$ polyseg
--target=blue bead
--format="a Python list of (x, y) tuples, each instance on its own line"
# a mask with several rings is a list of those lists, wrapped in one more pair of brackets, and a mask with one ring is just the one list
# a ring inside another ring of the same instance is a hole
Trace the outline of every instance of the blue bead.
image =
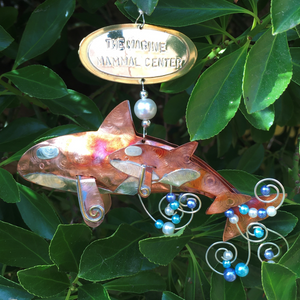
[(195, 208), (197, 204), (195, 200), (191, 198), (187, 200), (187, 204), (188, 208), (193, 209)]
[(176, 214), (172, 216), (172, 222), (175, 224), (179, 224), (181, 220), (180, 216), (177, 214)]
[(274, 256), (274, 254), (272, 250), (266, 250), (264, 253), (264, 257), (269, 260), (270, 258), (271, 260)]
[(155, 222), (155, 226), (157, 229), (161, 229), (163, 227), (164, 223), (162, 220), (159, 219)]
[(179, 202), (178, 201), (174, 201), (169, 204), (171, 208), (171, 209), (175, 210), (179, 208)]
[(184, 204), (185, 204), (187, 200), (187, 196), (185, 196), (182, 192), (179, 196), (180, 202)]
[(228, 210), (224, 212), (225, 216), (228, 218), (230, 218), (234, 216), (234, 212), (233, 209), (228, 209)]
[(264, 235), (264, 230), (262, 228), (258, 227), (254, 229), (254, 233), (255, 237), (260, 238), (262, 238)]
[(243, 263), (238, 263), (235, 268), (236, 275), (238, 275), (240, 277), (244, 277), (248, 275), (249, 271), (249, 269), (247, 265)]
[(224, 279), (229, 282), (233, 282), (236, 278), (236, 274), (234, 269), (232, 268), (227, 268), (226, 270), (225, 268), (223, 275), (224, 275)]
[(263, 218), (262, 219), (267, 217), (267, 211), (265, 209), (261, 208), (259, 210), (258, 208), (257, 214), (259, 218)]
[(270, 187), (266, 186), (268, 185), (263, 185), (261, 188), (261, 194), (264, 196), (269, 196), (270, 194)]
[(222, 263), (224, 268), (226, 269), (231, 267), (231, 262), (228, 260), (223, 260), (223, 262)]
[(249, 210), (249, 207), (245, 204), (241, 205), (239, 208), (239, 212), (243, 215), (244, 215), (248, 214)]
[(168, 202), (172, 202), (176, 200), (176, 197), (174, 193), (168, 193), (166, 196), (166, 198)]

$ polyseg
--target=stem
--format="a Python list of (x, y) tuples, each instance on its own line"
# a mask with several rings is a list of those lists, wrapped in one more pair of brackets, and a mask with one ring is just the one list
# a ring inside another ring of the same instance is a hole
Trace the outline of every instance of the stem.
[(186, 247), (193, 261), (193, 262), (197, 262), (197, 260), (192, 250), (188, 244), (186, 244)]
[(250, 15), (256, 20), (258, 24), (260, 24), (260, 20), (258, 16), (253, 12), (249, 11), (250, 10), (245, 9), (245, 13), (249, 14)]
[(290, 196), (292, 198), (297, 194), (300, 192), (300, 188), (299, 171), (299, 162), (300, 154), (299, 149), (300, 139), (300, 135), (298, 135), (297, 140), (297, 144), (293, 159), (292, 177), (295, 183), (295, 187), (292, 192)]
[(14, 87), (8, 83), (7, 83), (1, 79), (0, 80), (0, 84), (6, 88), (6, 89), (14, 94), (23, 98), (27, 100), (28, 102), (38, 106), (44, 109), (48, 108), (47, 107), (46, 105), (42, 103), (39, 99), (26, 95), (19, 90)]
[(93, 99), (97, 96), (101, 94), (108, 88), (114, 84), (113, 82), (110, 82), (108, 83), (99, 89), (95, 91), (95, 92), (90, 95), (90, 98)]
[(1, 276), (4, 276), (6, 268), (6, 264), (3, 264), (1, 272)]
[(209, 44), (213, 44), (211, 39), (209, 35), (205, 36), (205, 37), (207, 40)]
[(79, 279), (78, 274), (70, 286), (67, 294), (65, 300), (70, 300), (70, 297), (73, 290), (74, 292), (74, 285), (76, 285), (76, 284)]

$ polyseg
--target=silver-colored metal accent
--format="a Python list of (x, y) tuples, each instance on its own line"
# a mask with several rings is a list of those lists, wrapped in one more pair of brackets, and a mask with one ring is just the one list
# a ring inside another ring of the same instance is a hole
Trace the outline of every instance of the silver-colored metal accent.
[(87, 199), (87, 194), (82, 192), (82, 184), (84, 181), (86, 185), (87, 184), (91, 185), (95, 184), (95, 180), (94, 178), (82, 179), (82, 177), (81, 176), (77, 176), (77, 190), (80, 209), (80, 210), (82, 214), (83, 218), (91, 222), (95, 223), (99, 221), (104, 218), (105, 214), (104, 208), (100, 205), (94, 205), (90, 207), (88, 211), (86, 211), (85, 203), (86, 197)]
[(140, 193), (144, 196), (147, 197), (151, 194), (151, 188), (148, 186), (144, 184), (145, 174), (146, 169), (146, 165), (142, 165), (142, 170), (139, 182), (138, 191)]
[(267, 187), (272, 188), (274, 188), (276, 191), (276, 195), (273, 199), (269, 200), (264, 200), (259, 197), (257, 193), (258, 186), (263, 182), (268, 181), (274, 182), (279, 185), (282, 191), (283, 195), (282, 199), (280, 203), (275, 209), (278, 210), (281, 206), (283, 203), (285, 199), (285, 190), (283, 186), (278, 180), (271, 178), (266, 178), (257, 182), (257, 183), (254, 188), (254, 193), (256, 198), (260, 201), (264, 203), (269, 203), (273, 202), (278, 199), (280, 193), (278, 187), (273, 184), (267, 184)]
[(76, 184), (76, 180), (65, 177), (52, 174), (48, 173), (31, 173), (23, 175), (26, 179), (34, 183), (42, 185), (46, 187), (50, 187), (55, 189), (59, 189), (65, 191), (75, 192), (77, 191)]
[(127, 146), (129, 147), (125, 148), (125, 154), (129, 156), (140, 156), (142, 153), (142, 148), (141, 148), (137, 146)]
[(133, 177), (129, 177), (118, 186), (114, 192), (115, 193), (120, 194), (131, 195), (135, 195), (138, 193), (138, 189), (139, 181), (137, 178)]
[[(230, 242), (226, 242), (220, 241), (221, 242), (216, 242), (211, 245), (210, 246), (207, 250), (205, 255), (205, 259), (208, 265), (212, 270), (218, 274), (223, 276), (223, 273), (222, 273), (218, 271), (214, 268), (213, 268), (209, 262), (208, 255), (209, 252), (212, 247), (219, 244), (225, 244), (231, 246), (234, 250), (234, 259), (230, 262), (233, 263), (237, 258), (238, 252), (236, 247), (231, 243)], [(218, 258), (217, 256), (219, 251), (223, 250), (224, 251), (230, 251), (226, 248), (222, 247), (222, 248), (217, 249), (215, 253), (215, 258), (218, 263), (222, 264), (222, 263)]]
[[(142, 169), (142, 165), (131, 161), (112, 160), (110, 162), (111, 165), (120, 171), (130, 176), (132, 176), (136, 178), (140, 178), (141, 177)], [(158, 175), (153, 172), (152, 175), (152, 180), (158, 181), (157, 180), (159, 179)]]
[(130, 176), (137, 177), (135, 178), (140, 178), (141, 171), (142, 169), (142, 165), (134, 162), (128, 161), (115, 160), (111, 160), (110, 163), (111, 165), (120, 171)]
[[(260, 261), (263, 262), (262, 258), (261, 260), (260, 252), (263, 247), (269, 245), (275, 246), (277, 248), (277, 252), (275, 256), (274, 254), (274, 258), (278, 257), (280, 254), (280, 249), (278, 245), (272, 242), (267, 242), (262, 244), (258, 247), (257, 251), (257, 255)], [(289, 249), (289, 245), (287, 241), (282, 235), (277, 232), (270, 229), (267, 230), (271, 232), (276, 235), (277, 235), (283, 239), (287, 247), (287, 249), (286, 251), (290, 250)]]
[(44, 160), (48, 159), (52, 159), (58, 156), (59, 154), (59, 149), (57, 147), (53, 146), (44, 146), (39, 148), (38, 148), (36, 152), (36, 156), (40, 159)]
[(176, 186), (178, 187), (187, 182), (192, 181), (200, 177), (200, 172), (196, 171), (192, 169), (180, 169), (171, 172), (163, 176), (163, 177), (158, 181), (162, 183), (171, 185)]
[(143, 207), (145, 211), (151, 219), (155, 222), (157, 221), (149, 212), (145, 206), (140, 195), (138, 194), (139, 199), (141, 203), (141, 204)]
[[(139, 15), (136, 20), (135, 23), (136, 24), (137, 24), (139, 29), (142, 29), (143, 28), (145, 24), (145, 20), (144, 13), (141, 9), (138, 9)], [(142, 24), (138, 24), (138, 19), (139, 21), (140, 17), (142, 17), (143, 22)]]

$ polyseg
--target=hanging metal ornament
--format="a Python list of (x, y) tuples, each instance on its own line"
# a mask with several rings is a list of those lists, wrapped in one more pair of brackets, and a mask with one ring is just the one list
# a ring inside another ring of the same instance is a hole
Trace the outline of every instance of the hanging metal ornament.
[[(210, 214), (225, 213), (228, 218), (224, 229), (223, 242), (242, 234), (250, 244), (251, 232), (249, 225), (274, 215), (286, 196), (284, 190), (280, 193), (275, 188), (275, 195), (269, 192), (274, 185), (268, 185), (262, 188), (262, 197), (240, 194), (237, 189), (206, 163), (194, 155), (198, 142), (192, 142), (179, 146), (167, 142), (147, 135), (147, 129), (157, 110), (155, 102), (148, 97), (145, 85), (167, 81), (186, 74), (192, 67), (197, 57), (196, 47), (188, 37), (176, 31), (145, 24), (143, 12), (139, 13), (144, 23), (115, 25), (102, 28), (92, 33), (82, 40), (79, 51), (80, 58), (84, 66), (96, 76), (118, 82), (141, 85), (140, 99), (135, 103), (134, 112), (142, 122), (143, 134), (137, 133), (134, 127), (129, 102), (125, 101), (121, 103), (110, 112), (97, 131), (82, 132), (54, 138), (35, 145), (24, 154), (18, 164), (18, 173), (29, 181), (50, 188), (77, 193), (80, 207), (84, 221), (93, 228), (100, 225), (111, 206), (110, 194), (138, 195), (142, 205), (157, 229), (161, 229), (165, 235), (170, 235), (189, 224), (202, 205), (197, 193), (215, 199), (206, 212)], [(146, 208), (143, 201), (152, 193), (166, 193), (157, 206), (162, 219), (155, 219)], [(228, 267), (232, 254), (225, 249), (223, 255), (224, 265)], [(261, 235), (266, 229), (254, 224), (254, 235)], [(268, 245), (264, 255), (270, 259), (275, 255)], [(229, 272), (227, 277), (231, 278), (233, 274)], [(242, 269), (239, 274), (245, 274)]]

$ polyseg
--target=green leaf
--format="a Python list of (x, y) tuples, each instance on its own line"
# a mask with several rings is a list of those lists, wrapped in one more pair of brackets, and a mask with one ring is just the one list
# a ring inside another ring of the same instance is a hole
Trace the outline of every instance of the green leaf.
[(290, 299), (288, 300), (296, 299), (296, 276), (294, 272), (283, 266), (278, 264), (271, 264), (263, 261), (262, 266), (262, 284), (266, 295), (268, 300), (273, 300)]
[(148, 129), (147, 128), (147, 133), (148, 135), (156, 137), (161, 139), (165, 139), (166, 135), (166, 128), (164, 126), (152, 123)]
[(221, 170), (217, 172), (219, 173), (227, 180), (233, 185), (234, 185), (237, 190), (243, 194), (254, 195), (254, 188), (258, 180), (256, 177), (244, 171), (238, 170)]
[(18, 9), (14, 8), (16, 7), (8, 6), (3, 6), (5, 7), (0, 7), (0, 24), (3, 28), (7, 29), (11, 27), (15, 22), (17, 18), (18, 14)]
[(85, 250), (82, 256), (79, 268), (79, 277), (91, 281), (100, 281), (114, 278), (122, 276), (127, 276), (135, 274), (141, 271), (143, 263), (143, 255), (139, 252), (138, 241), (145, 237), (145, 233), (131, 226), (125, 224), (120, 226), (114, 234), (110, 237), (94, 241)]
[(292, 80), (298, 84), (299, 86), (300, 84), (300, 47), (293, 47), (291, 48), (290, 49), (290, 53), (292, 58), (293, 70), (293, 75)]
[(181, 93), (170, 98), (164, 107), (163, 118), (164, 116), (164, 121), (168, 124), (174, 124), (174, 125), (178, 123), (179, 119), (183, 117), (185, 113), (186, 107), (188, 100), (189, 97), (187, 93)]
[(232, 130), (230, 125), (228, 125), (218, 134), (217, 138), (218, 156), (219, 157), (220, 157), (226, 154), (232, 143), (232, 139), (233, 135), (232, 134)]
[(22, 287), (22, 286), (4, 277), (0, 276), (0, 299), (8, 299), (29, 300), (33, 298), (34, 296), (25, 291)]
[(111, 299), (107, 291), (102, 285), (98, 283), (93, 283), (95, 284), (90, 284), (84, 285), (79, 287), (78, 292), (78, 300), (109, 300)]
[(72, 90), (68, 90), (68, 95), (58, 99), (53, 99), (41, 100), (50, 109), (52, 113), (65, 116), (73, 121), (78, 124), (83, 126), (88, 129), (94, 130), (98, 130), (98, 129), (102, 122), (103, 118), (98, 108), (95, 103), (91, 99), (86, 96), (82, 94)]
[(53, 71), (45, 66), (37, 65), (32, 65), (20, 69), (11, 71), (2, 75), (2, 76), (6, 77), (12, 81), (22, 92), (29, 95), (33, 97), (44, 99), (51, 99), (60, 98), (67, 95), (68, 93), (66, 86), (62, 79)]
[(142, 221), (144, 219), (142, 215), (135, 210), (129, 207), (119, 207), (109, 211), (107, 215), (106, 214), (107, 222), (110, 224), (116, 225), (118, 226), (124, 223), (129, 224), (131, 224), (138, 221)]
[(143, 11), (145, 13), (150, 16), (153, 12), (158, 2), (158, 0), (132, 0), (133, 3), (137, 5), (137, 7)]
[(70, 283), (67, 274), (58, 271), (56, 265), (46, 266), (36, 266), (28, 269), (22, 270), (17, 273), (20, 284), (29, 292), (34, 295), (41, 297), (49, 297), (54, 296), (65, 290), (69, 287)]
[(19, 190), (20, 190), (21, 202), (17, 203), (18, 208), (21, 215), (25, 223), (32, 231), (45, 238), (51, 240), (55, 232), (57, 227), (60, 223), (60, 222), (55, 212), (50, 204), (49, 204), (47, 199), (24, 185), (18, 184)]
[[(236, 13), (244, 13), (248, 11), (243, 8), (224, 0), (214, 0), (213, 2), (209, 0), (193, 0), (187, 3), (185, 0), (164, 0), (159, 2), (156, 8), (150, 17), (145, 16), (146, 22), (157, 25), (179, 27), (200, 23), (224, 15)], [(135, 19), (137, 18), (138, 14), (136, 7), (131, 1), (128, 1), (123, 8)]]
[(273, 34), (277, 34), (286, 31), (300, 23), (300, 8), (298, 0), (279, 0), (281, 1), (272, 0), (271, 3), (271, 8), (272, 30)]
[(192, 92), (187, 108), (187, 125), (191, 140), (207, 139), (219, 133), (225, 127), (235, 114), (239, 106), (242, 92), (242, 77), (248, 44), (233, 53), (222, 58), (209, 68), (201, 75)]
[[(200, 24), (196, 24), (188, 26), (178, 28), (181, 32), (188, 36), (192, 39), (200, 37), (204, 37), (208, 35), (215, 35), (225, 32), (216, 20), (210, 20)], [(200, 54), (199, 57), (203, 57)]]
[(59, 36), (62, 29), (75, 10), (75, 0), (46, 0), (33, 11), (28, 21), (20, 43), (19, 49), (15, 63), (15, 67), (24, 62), (41, 54), (48, 50), (55, 42)]
[[(281, 234), (281, 235), (286, 236), (291, 232), (292, 232), (296, 225), (297, 225), (298, 219), (297, 217), (290, 213), (285, 211), (278, 211), (276, 217), (277, 218), (267, 218), (267, 219), (263, 221), (263, 224), (274, 231), (275, 231)], [(275, 237), (278, 238), (278, 236)]]
[(256, 143), (264, 143), (270, 141), (270, 140), (273, 136), (275, 131), (275, 125), (271, 127), (269, 131), (260, 130), (254, 127), (251, 128), (251, 135), (253, 139)]
[(19, 118), (8, 124), (5, 128), (0, 131), (0, 152), (13, 152), (17, 151), (26, 146), (29, 142), (45, 132), (49, 128), (45, 124), (40, 121), (36, 119), (30, 118)]
[[(142, 254), (150, 261), (157, 264), (164, 265), (168, 265), (178, 254), (186, 244), (190, 240), (192, 236), (189, 230), (186, 230), (183, 234), (179, 235), (165, 236), (149, 238), (143, 240), (139, 242), (139, 247)], [(158, 253), (157, 249), (161, 249)]]
[[(79, 4), (88, 12), (89, 12), (90, 17), (94, 17), (93, 16), (92, 14), (96, 14), (94, 13), (101, 7), (105, 5), (108, 1), (109, 0), (96, 0), (98, 1), (92, 0), (78, 0)], [(98, 26), (101, 27), (106, 25), (101, 25), (103, 26)]]
[(247, 57), (245, 68), (243, 83), (243, 93), (248, 113), (252, 114), (253, 113), (264, 109), (276, 101), (288, 86), (292, 76), (292, 64), (288, 47), (286, 33), (279, 34), (275, 36), (272, 35), (271, 28), (264, 34), (263, 34), (251, 49)]
[(0, 198), (4, 201), (8, 203), (15, 203), (20, 201), (20, 195), (18, 187), (12, 175), (7, 171), (1, 168), (0, 169)]
[(142, 272), (140, 273), (129, 277), (125, 277), (114, 280), (104, 284), (104, 287), (108, 290), (118, 291), (123, 292), (140, 293), (144, 293), (148, 291), (163, 291), (167, 288), (164, 280), (161, 276), (156, 273), (150, 272)]
[(4, 96), (0, 96), (0, 114), (16, 99), (16, 98), (17, 97), (12, 95), (8, 96), (2, 95)]
[(160, 300), (184, 300), (184, 299), (173, 293), (169, 291), (165, 291), (164, 293), (163, 291), (162, 299)]
[(291, 248), (284, 255), (279, 261), (280, 264), (283, 265), (288, 268), (295, 273), (296, 273), (297, 277), (300, 278), (300, 236), (298, 236), (298, 237)]
[(193, 66), (193, 67), (188, 73), (184, 75), (179, 78), (165, 82), (161, 84), (160, 91), (166, 93), (178, 93), (183, 91), (190, 87), (197, 79), (200, 75), (201, 71), (205, 65), (205, 61), (204, 60), (197, 63)]
[(64, 125), (60, 126), (50, 129), (37, 138), (37, 139), (29, 144), (25, 147), (14, 154), (6, 160), (0, 163), (0, 166), (8, 164), (14, 161), (19, 160), (24, 153), (30, 148), (34, 145), (45, 140), (59, 136), (61, 136), (69, 134), (81, 132), (83, 131), (81, 127), (77, 127), (79, 126), (72, 124), (68, 124), (70, 125)]
[(0, 221), (0, 262), (8, 265), (25, 268), (33, 266), (40, 264), (50, 264), (51, 262), (48, 252), (48, 243), (42, 238), (34, 233), (19, 227)]
[(56, 264), (60, 271), (71, 272), (78, 272), (79, 266), (80, 258), (84, 250), (88, 245), (91, 239), (91, 232), (90, 228), (83, 224), (73, 224), (71, 225), (59, 225), (51, 242), (49, 250), (52, 261)]
[(1, 51), (5, 49), (11, 44), (14, 39), (11, 37), (9, 33), (7, 33), (5, 29), (0, 25), (0, 51)]
[(193, 261), (192, 259), (189, 259), (188, 266), (188, 270), (186, 279), (185, 284), (185, 299), (196, 300), (209, 300), (210, 298), (210, 285), (201, 267), (197, 261)]
[(237, 279), (233, 282), (227, 282), (222, 275), (216, 274), (218, 273), (213, 272), (211, 282), (210, 299), (213, 300), (245, 300), (247, 299), (243, 285), (239, 277), (237, 275)]
[(263, 130), (269, 130), (273, 123), (275, 117), (274, 106), (272, 105), (260, 111), (250, 114), (247, 111), (245, 105), (243, 101), (242, 100), (239, 108), (240, 110), (251, 125), (258, 129)]
[(247, 149), (242, 155), (237, 167), (239, 169), (251, 173), (255, 172), (260, 166), (262, 163), (264, 159), (264, 147), (260, 144), (255, 144)]
[(281, 126), (285, 126), (292, 116), (294, 111), (294, 105), (293, 100), (291, 96), (288, 91), (287, 89), (275, 103), (275, 121), (277, 125)]

